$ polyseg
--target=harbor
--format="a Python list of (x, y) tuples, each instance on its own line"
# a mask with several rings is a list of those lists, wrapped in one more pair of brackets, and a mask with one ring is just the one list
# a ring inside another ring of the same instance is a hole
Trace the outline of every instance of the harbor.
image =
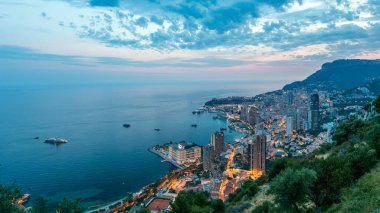
[(154, 154), (155, 154), (161, 158), (165, 161), (173, 165), (180, 170), (184, 169), (187, 167), (183, 165), (182, 165), (170, 158), (168, 156), (161, 152), (155, 149), (155, 147), (152, 147), (148, 149), (148, 151)]

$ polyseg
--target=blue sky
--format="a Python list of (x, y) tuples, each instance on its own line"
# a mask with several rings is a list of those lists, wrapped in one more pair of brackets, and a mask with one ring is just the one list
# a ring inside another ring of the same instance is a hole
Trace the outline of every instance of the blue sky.
[(3, 0), (0, 3), (0, 72), (3, 76), (0, 80), (0, 84), (18, 84), (56, 82), (90, 82), (115, 81), (121, 78), (140, 79), (161, 76), (160, 78), (204, 80), (204, 79), (281, 81), (288, 82), (302, 79), (320, 67), (322, 63), (341, 58), (380, 58), (380, 0), (209, 0), (141, 0), (135, 1), (119, 0)]

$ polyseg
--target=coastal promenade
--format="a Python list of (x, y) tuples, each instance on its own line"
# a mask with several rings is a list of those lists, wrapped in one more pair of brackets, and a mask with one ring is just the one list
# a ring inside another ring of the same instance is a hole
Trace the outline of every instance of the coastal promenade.
[(175, 166), (181, 170), (186, 168), (186, 166), (182, 165), (171, 159), (167, 156), (159, 151), (158, 151), (153, 147), (149, 148), (148, 150), (151, 152), (157, 155), (166, 161), (167, 161)]
[[(113, 212), (115, 211), (117, 212), (119, 208), (125, 207), (125, 198), (123, 198), (116, 201), (102, 205), (99, 205), (90, 209), (84, 212), (86, 213), (90, 213), (102, 211), (109, 211)], [(187, 167), (183, 165), (179, 164), (171, 159), (169, 157), (157, 150), (153, 147), (152, 147), (147, 150), (150, 152), (157, 155), (166, 161), (172, 164), (180, 170), (177, 171), (180, 171), (186, 169)], [(172, 181), (169, 181), (168, 184), (170, 185)], [(161, 188), (168, 187), (166, 186), (162, 186)], [(120, 206), (117, 205), (119, 204)], [(115, 207), (116, 206), (117, 206), (119, 207)]]

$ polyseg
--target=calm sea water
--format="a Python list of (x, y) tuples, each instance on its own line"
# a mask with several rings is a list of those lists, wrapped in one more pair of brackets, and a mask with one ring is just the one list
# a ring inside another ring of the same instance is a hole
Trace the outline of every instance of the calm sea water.
[[(167, 163), (162, 163), (159, 158), (147, 151), (150, 146), (167, 142), (184, 140), (202, 145), (208, 143), (211, 133), (226, 125), (225, 121), (212, 119), (212, 114), (193, 115), (191, 111), (203, 105), (204, 102), (214, 97), (221, 97), (233, 95), (254, 95), (263, 91), (263, 87), (270, 91), (273, 85), (249, 83), (204, 83), (200, 84), (190, 83), (182, 84), (152, 85), (84, 86), (48, 87), (21, 89), (0, 89), (0, 180), (4, 183), (17, 183), (24, 191), (32, 194), (32, 198), (43, 196), (49, 198), (51, 203), (55, 203), (64, 197), (71, 198), (81, 197), (87, 206), (106, 202), (123, 197), (128, 192), (133, 192), (165, 175), (169, 170)], [(69, 143), (58, 147), (43, 143), (46, 138), (57, 136), (69, 139)], [(226, 140), (230, 141), (241, 135), (235, 132), (227, 132)], [(128, 129), (122, 127), (122, 123), (129, 123), (133, 126)], [(198, 124), (198, 128), (190, 128), (193, 123)], [(153, 131), (160, 127), (160, 132)], [(33, 137), (41, 137), (37, 141)]]

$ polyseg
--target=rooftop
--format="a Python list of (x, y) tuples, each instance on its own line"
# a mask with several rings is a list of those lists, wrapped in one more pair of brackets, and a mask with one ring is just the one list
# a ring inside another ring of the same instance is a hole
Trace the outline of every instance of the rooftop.
[(152, 200), (147, 207), (148, 210), (153, 211), (162, 211), (168, 208), (171, 202), (171, 200), (169, 199), (160, 198), (156, 198)]

